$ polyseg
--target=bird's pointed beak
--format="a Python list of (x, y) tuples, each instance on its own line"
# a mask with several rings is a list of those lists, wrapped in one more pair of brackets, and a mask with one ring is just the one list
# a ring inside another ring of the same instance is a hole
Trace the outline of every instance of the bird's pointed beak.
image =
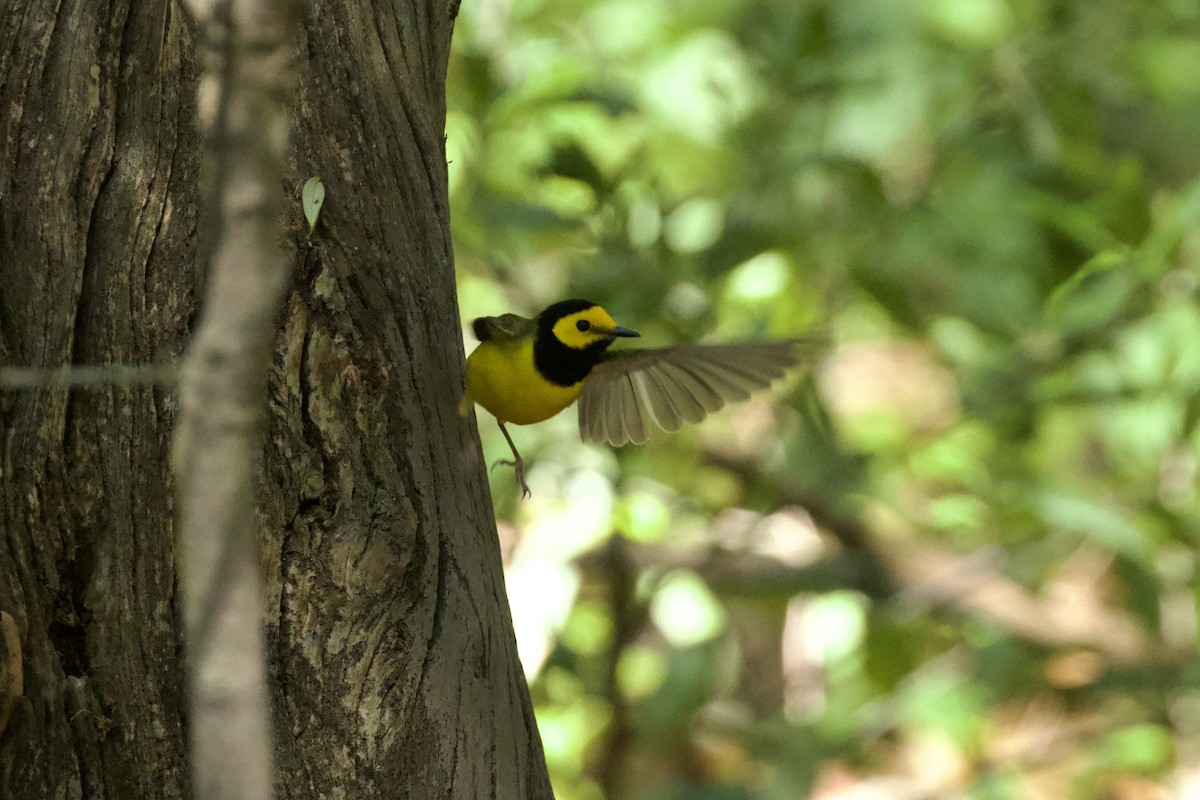
[(603, 331), (604, 334), (611, 337), (621, 337), (634, 338), (641, 337), (639, 333), (629, 328), (621, 326), (619, 326)]

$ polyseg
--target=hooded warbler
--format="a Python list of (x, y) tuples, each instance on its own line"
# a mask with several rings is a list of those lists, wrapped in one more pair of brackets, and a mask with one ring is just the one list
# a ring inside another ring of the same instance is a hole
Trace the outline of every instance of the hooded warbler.
[(579, 398), (579, 427), (582, 440), (617, 445), (645, 442), (655, 427), (672, 433), (686, 422), (697, 423), (730, 401), (741, 400), (780, 377), (816, 344), (814, 339), (692, 345), (608, 352), (616, 338), (639, 337), (637, 332), (618, 325), (602, 307), (588, 300), (572, 299), (553, 304), (532, 319), (512, 314), (474, 319), (472, 328), (480, 343), (467, 359), (465, 392), (459, 410), (464, 416), (475, 402), (494, 415), (515, 457), (497, 464), (513, 466), (524, 497), (531, 494), (524, 478), (524, 463), (505, 426), (507, 422), (523, 425), (547, 420)]

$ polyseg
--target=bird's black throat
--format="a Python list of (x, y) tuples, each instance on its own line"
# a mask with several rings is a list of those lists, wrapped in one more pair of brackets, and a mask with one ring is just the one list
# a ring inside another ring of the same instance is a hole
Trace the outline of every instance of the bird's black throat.
[(572, 348), (562, 343), (553, 333), (553, 327), (558, 318), (548, 319), (543, 317), (538, 319), (538, 327), (534, 342), (534, 365), (538, 372), (553, 384), (565, 387), (572, 386), (583, 380), (603, 357), (606, 350), (612, 343), (612, 339), (602, 339), (582, 349)]

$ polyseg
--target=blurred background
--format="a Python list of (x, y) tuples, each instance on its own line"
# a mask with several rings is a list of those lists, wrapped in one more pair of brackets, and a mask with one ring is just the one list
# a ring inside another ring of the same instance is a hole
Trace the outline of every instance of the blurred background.
[[(533, 499), (519, 503), (511, 469), (492, 474), (514, 619), (559, 800), (856, 800), (920, 798), (1200, 798), (1200, 664), (1196, 663), (1200, 419), (1200, 4), (1187, 0), (474, 0), (460, 8), (449, 77), (447, 138), (462, 318), (513, 311), (531, 315), (558, 298), (589, 297), (653, 345), (829, 332), (834, 343), (815, 365), (769, 392), (672, 436), (620, 449), (580, 444), (573, 409), (540, 426), (512, 429), (530, 468)], [(488, 462), (509, 454), (490, 415), (479, 415)]]

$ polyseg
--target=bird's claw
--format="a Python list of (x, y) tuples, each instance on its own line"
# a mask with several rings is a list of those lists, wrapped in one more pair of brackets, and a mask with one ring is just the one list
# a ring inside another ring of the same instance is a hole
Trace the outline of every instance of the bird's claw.
[(522, 491), (522, 500), (531, 496), (531, 492), (525, 480), (524, 473), (524, 464), (523, 459), (518, 458), (515, 460), (499, 460), (493, 463), (491, 469), (493, 470), (498, 466), (510, 466), (514, 468), (515, 474)]

